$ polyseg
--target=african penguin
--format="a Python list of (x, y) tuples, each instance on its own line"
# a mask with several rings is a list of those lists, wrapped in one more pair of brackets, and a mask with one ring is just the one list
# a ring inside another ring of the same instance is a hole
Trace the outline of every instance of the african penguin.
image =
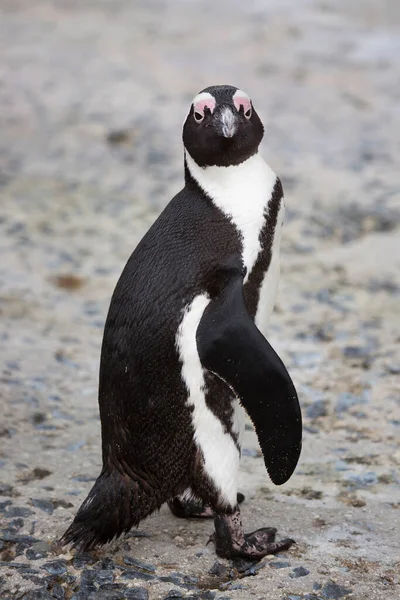
[(213, 516), (215, 525), (214, 542), (219, 556), (257, 558), (288, 548), (294, 540), (275, 541), (276, 529), (267, 527), (245, 535), (238, 505), (237, 483), (245, 410), (252, 420), (271, 480), (278, 485), (287, 481), (295, 469), (301, 450), (301, 414), (296, 392), (286, 368), (265, 337), (268, 319), (274, 304), (279, 274), (279, 247), (284, 208), (281, 182), (257, 151), (265, 130), (247, 94), (235, 87), (224, 85), (206, 88), (195, 97), (183, 127), (185, 186), (170, 202), (132, 253), (114, 291), (106, 321), (101, 356), (99, 388), (103, 465), (101, 473), (61, 541), (86, 550), (107, 542), (132, 528), (167, 501), (176, 516)]

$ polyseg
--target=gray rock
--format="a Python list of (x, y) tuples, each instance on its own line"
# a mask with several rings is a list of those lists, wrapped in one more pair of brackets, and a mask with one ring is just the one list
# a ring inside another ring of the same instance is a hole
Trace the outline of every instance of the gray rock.
[(341, 598), (353, 592), (352, 590), (339, 585), (332, 581), (328, 581), (323, 587), (321, 591), (322, 597), (327, 600), (336, 600)]
[(311, 419), (319, 418), (327, 415), (328, 414), (327, 407), (327, 401), (323, 400), (318, 400), (306, 408), (306, 416)]
[(52, 515), (54, 510), (54, 506), (52, 502), (48, 500), (40, 499), (32, 499), (32, 503), (35, 508), (39, 508), (41, 510), (48, 513), (48, 514)]
[(29, 591), (22, 596), (21, 598), (24, 600), (54, 600), (52, 595), (44, 588), (40, 588), (40, 589)]
[(41, 568), (45, 570), (51, 575), (60, 575), (66, 572), (67, 570), (66, 561), (64, 560), (55, 560), (57, 561), (52, 561), (44, 564)]
[(7, 496), (11, 496), (13, 491), (13, 487), (10, 485), (5, 483), (1, 483), (0, 481), (0, 495)]
[(124, 571), (121, 575), (122, 578), (131, 579), (137, 579), (149, 581), (155, 579), (155, 576), (148, 573), (147, 573), (132, 569), (129, 569)]
[(64, 600), (65, 598), (65, 589), (58, 583), (56, 583), (52, 588), (51, 593), (52, 597), (56, 600)]
[(271, 562), (270, 561), (269, 566), (275, 569), (277, 569), (286, 568), (291, 566), (291, 564), (290, 562), (280, 561), (274, 561), (276, 562)]
[(310, 571), (302, 566), (298, 566), (300, 567), (295, 567), (291, 573), (289, 573), (289, 577), (292, 578), (297, 578), (307, 576), (310, 572)]
[[(96, 563), (96, 559), (93, 558), (93, 556), (87, 553), (81, 553), (74, 556), (72, 563), (74, 568), (78, 570), (83, 568), (87, 565), (92, 565)], [(110, 567), (105, 567), (108, 568)]]
[(138, 569), (145, 572), (154, 573), (156, 572), (156, 568), (152, 564), (146, 563), (138, 559), (132, 558), (134, 557), (124, 556), (123, 560), (125, 564), (136, 567)]
[(26, 507), (22, 507), (12, 506), (5, 511), (5, 517), (7, 518), (22, 517), (26, 517), (30, 516), (34, 514), (33, 511)]
[(209, 570), (208, 572), (209, 574), (221, 577), (227, 576), (229, 572), (229, 567), (225, 564), (216, 561)]
[(132, 588), (124, 590), (124, 599), (129, 600), (148, 600), (149, 598), (148, 592), (147, 589), (140, 587), (141, 588), (137, 587), (136, 588)]

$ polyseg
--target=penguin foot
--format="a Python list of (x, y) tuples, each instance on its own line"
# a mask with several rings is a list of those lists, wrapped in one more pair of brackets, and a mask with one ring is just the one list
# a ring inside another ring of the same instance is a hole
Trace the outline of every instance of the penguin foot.
[(269, 554), (274, 554), (287, 549), (294, 543), (294, 540), (287, 538), (281, 541), (275, 542), (276, 532), (276, 528), (262, 528), (248, 534), (244, 533), (239, 509), (238, 506), (233, 513), (227, 514), (216, 513), (214, 516), (215, 533), (209, 541), (214, 541), (216, 548), (216, 552), (220, 557), (227, 558), (232, 558), (236, 557), (245, 558), (252, 560), (258, 560)]
[[(211, 506), (200, 501), (188, 500), (183, 500), (177, 497), (167, 503), (173, 515), (179, 518), (212, 518), (214, 514)], [(237, 500), (238, 504), (242, 503), (246, 497), (241, 493), (237, 493)]]

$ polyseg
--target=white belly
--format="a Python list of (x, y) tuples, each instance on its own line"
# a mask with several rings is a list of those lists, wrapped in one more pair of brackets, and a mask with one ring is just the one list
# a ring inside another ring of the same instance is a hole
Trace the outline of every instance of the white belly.
[[(176, 343), (182, 363), (182, 378), (186, 386), (188, 394), (187, 404), (193, 409), (192, 416), (195, 441), (203, 457), (205, 471), (227, 504), (232, 507), (236, 505), (237, 485), (237, 478), (240, 456), (238, 449), (231, 435), (226, 432), (222, 423), (207, 406), (205, 394), (206, 388), (203, 368), (198, 354), (196, 340), (196, 332), (204, 311), (211, 299), (205, 294), (199, 294), (186, 308), (177, 334)], [(238, 429), (239, 438), (241, 433), (241, 408), (234, 407), (234, 424)]]

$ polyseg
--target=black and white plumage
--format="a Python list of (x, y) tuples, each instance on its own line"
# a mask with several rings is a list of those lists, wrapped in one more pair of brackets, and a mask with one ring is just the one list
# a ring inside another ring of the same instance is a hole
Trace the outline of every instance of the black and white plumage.
[(284, 483), (294, 471), (301, 451), (301, 415), (295, 388), (280, 358), (264, 337), (276, 295), (279, 272), (279, 247), (284, 208), (281, 182), (257, 152), (264, 133), (263, 126), (247, 94), (231, 86), (214, 86), (202, 91), (193, 101), (182, 132), (185, 150), (185, 187), (173, 198), (133, 252), (114, 290), (104, 332), (100, 367), (99, 400), (102, 430), (103, 470), (61, 541), (87, 549), (104, 543), (130, 529), (168, 500), (174, 513), (194, 496), (215, 515), (215, 543), (219, 555), (259, 557), (290, 546), (291, 540), (275, 543), (275, 530), (267, 529), (244, 535), (237, 504), (237, 482), (245, 409), (252, 419), (270, 478), (278, 485)]

